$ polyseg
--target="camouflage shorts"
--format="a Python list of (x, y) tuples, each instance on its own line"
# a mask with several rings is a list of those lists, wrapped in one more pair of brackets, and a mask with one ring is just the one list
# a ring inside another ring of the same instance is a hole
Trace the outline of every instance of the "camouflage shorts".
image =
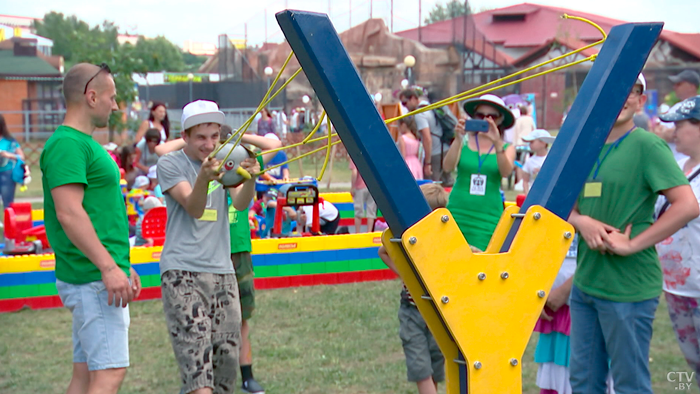
[(255, 299), (254, 276), (253, 266), (251, 253), (247, 252), (231, 253), (231, 260), (236, 273), (236, 277), (238, 281), (241, 305), (242, 320), (249, 320), (252, 316), (255, 306)]
[(212, 388), (215, 394), (234, 393), (239, 360), (241, 320), (239, 297), (236, 279), (233, 274), (222, 274), (200, 273), (178, 270), (171, 270), (164, 273), (161, 278), (162, 298), (167, 325), (176, 359), (180, 369), (182, 384), (185, 392), (191, 392), (197, 389), (208, 387)]

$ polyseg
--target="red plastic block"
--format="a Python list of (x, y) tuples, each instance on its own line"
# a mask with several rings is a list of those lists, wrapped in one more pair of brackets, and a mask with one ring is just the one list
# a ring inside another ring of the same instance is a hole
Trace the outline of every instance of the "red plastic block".
[(140, 301), (145, 300), (160, 299), (162, 296), (161, 288), (160, 286), (157, 286), (153, 287), (143, 288), (140, 295), (138, 299)]

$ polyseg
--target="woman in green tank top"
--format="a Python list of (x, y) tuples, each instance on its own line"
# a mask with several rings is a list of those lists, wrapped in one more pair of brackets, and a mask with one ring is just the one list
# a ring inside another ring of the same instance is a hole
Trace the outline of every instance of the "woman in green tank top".
[(467, 101), (464, 105), (465, 112), (473, 119), (486, 120), (490, 126), (488, 132), (476, 133), (464, 131), (465, 120), (460, 120), (455, 130), (455, 138), (444, 159), (443, 168), (447, 172), (457, 169), (457, 178), (451, 193), (447, 207), (452, 214), (467, 242), (472, 246), (485, 251), (504, 209), (503, 202), (500, 191), (502, 178), (511, 174), (514, 168), (515, 147), (503, 141), (503, 132), (514, 124), (514, 116), (498, 96), (487, 94), (476, 100)]

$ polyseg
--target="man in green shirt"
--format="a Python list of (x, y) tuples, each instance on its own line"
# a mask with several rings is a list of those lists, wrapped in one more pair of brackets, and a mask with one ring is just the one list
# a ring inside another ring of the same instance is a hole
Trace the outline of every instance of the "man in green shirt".
[(73, 374), (67, 393), (117, 393), (129, 365), (128, 349), (129, 303), (140, 294), (141, 286), (138, 277), (130, 265), (127, 215), (120, 187), (120, 173), (116, 164), (102, 146), (91, 137), (95, 128), (106, 127), (111, 112), (117, 109), (115, 84), (108, 67), (81, 63), (71, 68), (64, 78), (63, 88), (67, 109), (64, 122), (48, 140), (42, 152), (40, 162), (45, 205), (45, 224), (49, 241), (55, 252), (56, 267), (55, 272), (57, 290), (63, 303), (73, 314)]
[[(671, 235), (700, 213), (697, 201), (684, 175), (676, 163), (666, 143), (658, 137), (634, 126), (633, 116), (646, 102), (644, 77), (640, 75), (607, 140), (571, 215), (569, 221), (580, 234), (576, 271), (570, 296), (571, 334), (570, 379), (573, 393), (604, 393), (606, 389), (606, 377), (611, 371), (615, 391), (619, 394), (633, 393), (637, 394), (652, 393), (648, 361), (653, 319), (662, 287), (662, 274), (654, 245)], [(654, 206), (659, 193), (664, 194), (672, 205), (655, 224), (653, 218)]]

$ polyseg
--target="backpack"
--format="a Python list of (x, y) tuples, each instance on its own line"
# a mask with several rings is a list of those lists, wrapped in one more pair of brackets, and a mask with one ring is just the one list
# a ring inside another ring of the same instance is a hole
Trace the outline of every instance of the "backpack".
[(448, 107), (444, 106), (433, 110), (435, 117), (442, 130), (442, 134), (440, 137), (440, 141), (444, 144), (451, 144), (455, 136), (454, 133), (454, 129), (457, 125), (458, 121), (456, 117), (451, 111)]

